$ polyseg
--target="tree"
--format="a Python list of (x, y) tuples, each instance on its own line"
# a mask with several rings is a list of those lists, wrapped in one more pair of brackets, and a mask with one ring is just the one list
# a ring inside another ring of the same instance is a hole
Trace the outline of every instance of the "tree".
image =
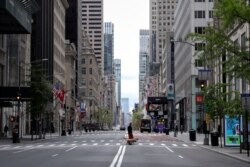
[(140, 109), (138, 110), (133, 112), (132, 122), (133, 128), (138, 130), (140, 127), (140, 121), (142, 118), (142, 109)]
[(109, 110), (105, 108), (100, 108), (98, 111), (99, 125), (101, 129), (104, 129), (105, 126), (109, 126), (107, 127), (111, 128), (112, 120), (112, 112)]
[(227, 91), (225, 92), (221, 91), (221, 90), (231, 86), (230, 84), (218, 83), (216, 84), (207, 86), (204, 90), (203, 88), (202, 93), (204, 97), (204, 105), (205, 111), (213, 120), (218, 117), (222, 117), (225, 115), (233, 116), (237, 116), (241, 114), (242, 112), (241, 105), (241, 101), (240, 97), (239, 92), (235, 91)]
[(31, 76), (31, 83), (30, 81), (31, 89), (31, 103), (30, 110), (29, 110), (31, 114), (32, 124), (31, 123), (32, 135), (34, 130), (37, 135), (39, 132), (40, 136), (39, 136), (41, 139), (41, 135), (42, 131), (45, 132), (44, 121), (46, 110), (48, 103), (52, 98), (52, 90), (51, 85), (47, 79), (41, 66), (37, 65), (32, 65)]
[(247, 52), (247, 46), (240, 46), (228, 36), (227, 32), (233, 25), (238, 24), (249, 23), (250, 19), (250, 9), (245, 0), (218, 0), (215, 5), (215, 20), (221, 20), (214, 27), (210, 27), (206, 28), (204, 34), (198, 34), (194, 33), (187, 35), (190, 39), (197, 43), (201, 42), (206, 44), (195, 54), (204, 64), (206, 66), (212, 69), (216, 68), (218, 69), (217, 74), (221, 80), (219, 80), (219, 83), (214, 84), (213, 81), (209, 83), (209, 87), (203, 91), (205, 98), (204, 102), (205, 104), (206, 110), (213, 119), (216, 116), (232, 115), (237, 116), (242, 113), (240, 97), (239, 92), (230, 89), (230, 86), (233, 86), (232, 83), (226, 83), (231, 81), (224, 78), (241, 78), (249, 82), (250, 80), (250, 65), (249, 67), (250, 55), (248, 50)]

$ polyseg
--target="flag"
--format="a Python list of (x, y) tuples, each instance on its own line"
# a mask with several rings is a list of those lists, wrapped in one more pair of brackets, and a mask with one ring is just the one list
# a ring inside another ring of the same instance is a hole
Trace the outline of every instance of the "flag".
[(60, 86), (58, 82), (54, 84), (56, 85), (53, 86), (53, 91), (52, 89), (53, 96), (57, 97), (59, 92), (59, 88)]
[(64, 100), (64, 96), (65, 92), (63, 88), (62, 87), (59, 91), (57, 96), (60, 100), (62, 103)]

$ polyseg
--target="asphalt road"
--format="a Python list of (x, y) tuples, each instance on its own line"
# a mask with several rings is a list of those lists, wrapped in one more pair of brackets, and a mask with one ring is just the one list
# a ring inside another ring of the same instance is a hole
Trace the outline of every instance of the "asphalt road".
[(111, 131), (109, 132), (98, 132), (79, 134), (52, 139), (31, 143), (5, 144), (0, 145), (0, 167), (47, 167), (51, 166), (56, 167), (105, 167), (161, 167), (165, 166), (172, 167), (209, 167), (213, 166), (220, 167), (227, 167), (231, 166), (236, 167), (245, 167), (249, 165), (243, 162), (210, 151), (191, 143), (186, 143), (179, 141), (172, 137), (161, 134), (136, 133), (133, 135), (140, 139), (133, 145), (126, 145), (124, 138), (125, 132), (116, 131)]

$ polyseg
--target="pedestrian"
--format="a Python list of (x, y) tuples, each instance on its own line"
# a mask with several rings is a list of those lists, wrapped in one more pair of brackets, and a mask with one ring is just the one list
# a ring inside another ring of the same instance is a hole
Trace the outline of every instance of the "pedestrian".
[(127, 127), (128, 133), (128, 139), (133, 139), (132, 125), (132, 123), (129, 123), (129, 126)]
[(178, 125), (176, 123), (174, 131), (174, 137), (177, 137), (178, 131)]
[(9, 126), (5, 125), (4, 130), (4, 136), (7, 137), (8, 127)]

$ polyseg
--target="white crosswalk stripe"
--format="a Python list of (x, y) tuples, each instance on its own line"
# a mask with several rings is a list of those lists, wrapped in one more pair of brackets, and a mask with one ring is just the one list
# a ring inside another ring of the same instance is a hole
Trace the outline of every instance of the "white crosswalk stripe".
[[(67, 141), (67, 143), (63, 142), (65, 141), (58, 142), (48, 143), (50, 142), (42, 143), (25, 144), (15, 145), (0, 145), (0, 151), (13, 150), (21, 150), (38, 149), (63, 148), (71, 147), (96, 146), (115, 146), (126, 145), (127, 143), (120, 139), (116, 140), (106, 139), (97, 139), (95, 140), (86, 140), (80, 141), (82, 140), (76, 141)], [(152, 141), (148, 140), (142, 141), (144, 140), (138, 140), (140, 141), (134, 143), (133, 145), (135, 146), (156, 147), (160, 147), (189, 148), (197, 148), (197, 145), (193, 144), (181, 143), (182, 142), (177, 143), (169, 142), (160, 141), (162, 142), (156, 141)]]

